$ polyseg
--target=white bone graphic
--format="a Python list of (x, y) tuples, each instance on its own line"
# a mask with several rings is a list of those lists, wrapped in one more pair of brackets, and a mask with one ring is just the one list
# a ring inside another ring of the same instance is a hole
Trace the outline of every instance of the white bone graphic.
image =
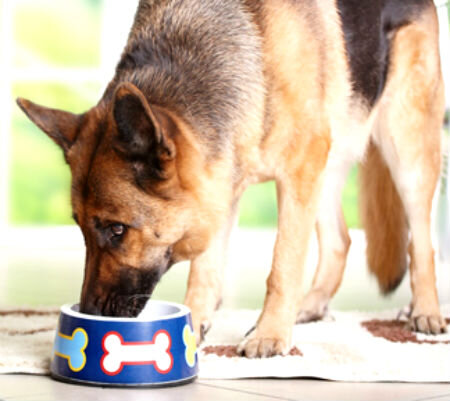
[(102, 342), (104, 354), (101, 360), (101, 367), (104, 372), (109, 375), (116, 375), (121, 372), (124, 365), (146, 365), (153, 364), (155, 368), (158, 372), (163, 374), (167, 373), (171, 370), (173, 363), (173, 357), (169, 351), (171, 346), (171, 338), (167, 331), (163, 330), (159, 330), (154, 336), (152, 341), (148, 342), (125, 342), (120, 334), (116, 332), (110, 332), (105, 335)]

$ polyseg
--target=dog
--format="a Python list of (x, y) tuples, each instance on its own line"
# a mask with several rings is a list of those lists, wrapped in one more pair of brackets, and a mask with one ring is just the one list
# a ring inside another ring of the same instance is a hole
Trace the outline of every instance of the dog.
[[(436, 10), (431, 0), (140, 0), (128, 41), (112, 78), (97, 106), (80, 115), (40, 106), (20, 97), (17, 102), (30, 119), (61, 147), (72, 174), (71, 194), (74, 218), (82, 230), (86, 245), (86, 261), (80, 308), (85, 313), (118, 316), (137, 316), (162, 275), (177, 261), (191, 260), (185, 303), (190, 307), (198, 342), (209, 326), (212, 314), (221, 300), (222, 278), (227, 242), (242, 192), (252, 183), (276, 180), (279, 217), (277, 239), (262, 312), (253, 331), (241, 343), (238, 350), (249, 358), (287, 354), (295, 321), (318, 320), (341, 282), (350, 240), (339, 203), (346, 174), (353, 163), (361, 163), (361, 213), (367, 236), (367, 263), (385, 294), (395, 289), (406, 271), (409, 251), (412, 295), (410, 322), (412, 330), (436, 334), (446, 330), (439, 309), (430, 232), (430, 207), (440, 171), (440, 132), (444, 111), (443, 82), (440, 67)], [(303, 298), (300, 291), (307, 248), (315, 226), (321, 251), (312, 289)]]

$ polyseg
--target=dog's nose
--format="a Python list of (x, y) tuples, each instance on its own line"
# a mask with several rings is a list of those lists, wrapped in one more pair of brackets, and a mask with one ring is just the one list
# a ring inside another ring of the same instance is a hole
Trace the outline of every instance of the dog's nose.
[(80, 304), (80, 308), (79, 308), (81, 313), (87, 314), (100, 316), (102, 314), (100, 309), (93, 301), (88, 299), (89, 300), (81, 300)]

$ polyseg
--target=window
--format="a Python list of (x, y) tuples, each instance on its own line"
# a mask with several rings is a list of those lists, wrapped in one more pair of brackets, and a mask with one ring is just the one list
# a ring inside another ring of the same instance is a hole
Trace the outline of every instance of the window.
[[(59, 149), (20, 112), (13, 100), (17, 96), (29, 98), (38, 103), (75, 112), (85, 111), (97, 102), (105, 86), (113, 75), (115, 66), (126, 40), (138, 0), (128, 1), (106, 0), (0, 0), (0, 47), (2, 79), (0, 83), (0, 103), (1, 107), (0, 132), (0, 233), (6, 233), (6, 227), (18, 225), (42, 225), (71, 224), (69, 180), (70, 174)], [(259, 224), (273, 226), (276, 220), (275, 189), (273, 182), (250, 189), (244, 198), (242, 204), (241, 222), (247, 225)], [(447, 80), (450, 72), (449, 51), (450, 47), (448, 19), (448, 1), (437, 0), (441, 27), (441, 45), (443, 56), (443, 65)], [(356, 197), (356, 172), (352, 171), (343, 195), (346, 218), (350, 226), (358, 225), (355, 203)], [(450, 82), (447, 86), (447, 103), (450, 103)], [(259, 206), (255, 208), (254, 198), (258, 198)]]
[(2, 114), (0, 122), (0, 226), (4, 232), (9, 225), (46, 225), (71, 223), (69, 183), (70, 179), (69, 169), (65, 164), (60, 150), (27, 119), (14, 103), (16, 97), (21, 96), (47, 106), (78, 112), (85, 111), (97, 102), (104, 88), (113, 75), (115, 65), (124, 46), (138, 1), (90, 0), (66, 0), (62, 2), (51, 0), (2, 0), (0, 4), (1, 16), (1, 65), (2, 77), (0, 95)]

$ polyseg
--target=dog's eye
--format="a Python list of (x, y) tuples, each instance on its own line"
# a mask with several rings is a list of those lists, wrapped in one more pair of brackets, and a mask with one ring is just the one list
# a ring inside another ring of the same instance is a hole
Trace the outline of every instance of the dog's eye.
[(126, 227), (122, 224), (118, 223), (114, 223), (109, 226), (109, 229), (112, 235), (112, 237), (120, 237), (125, 233)]

